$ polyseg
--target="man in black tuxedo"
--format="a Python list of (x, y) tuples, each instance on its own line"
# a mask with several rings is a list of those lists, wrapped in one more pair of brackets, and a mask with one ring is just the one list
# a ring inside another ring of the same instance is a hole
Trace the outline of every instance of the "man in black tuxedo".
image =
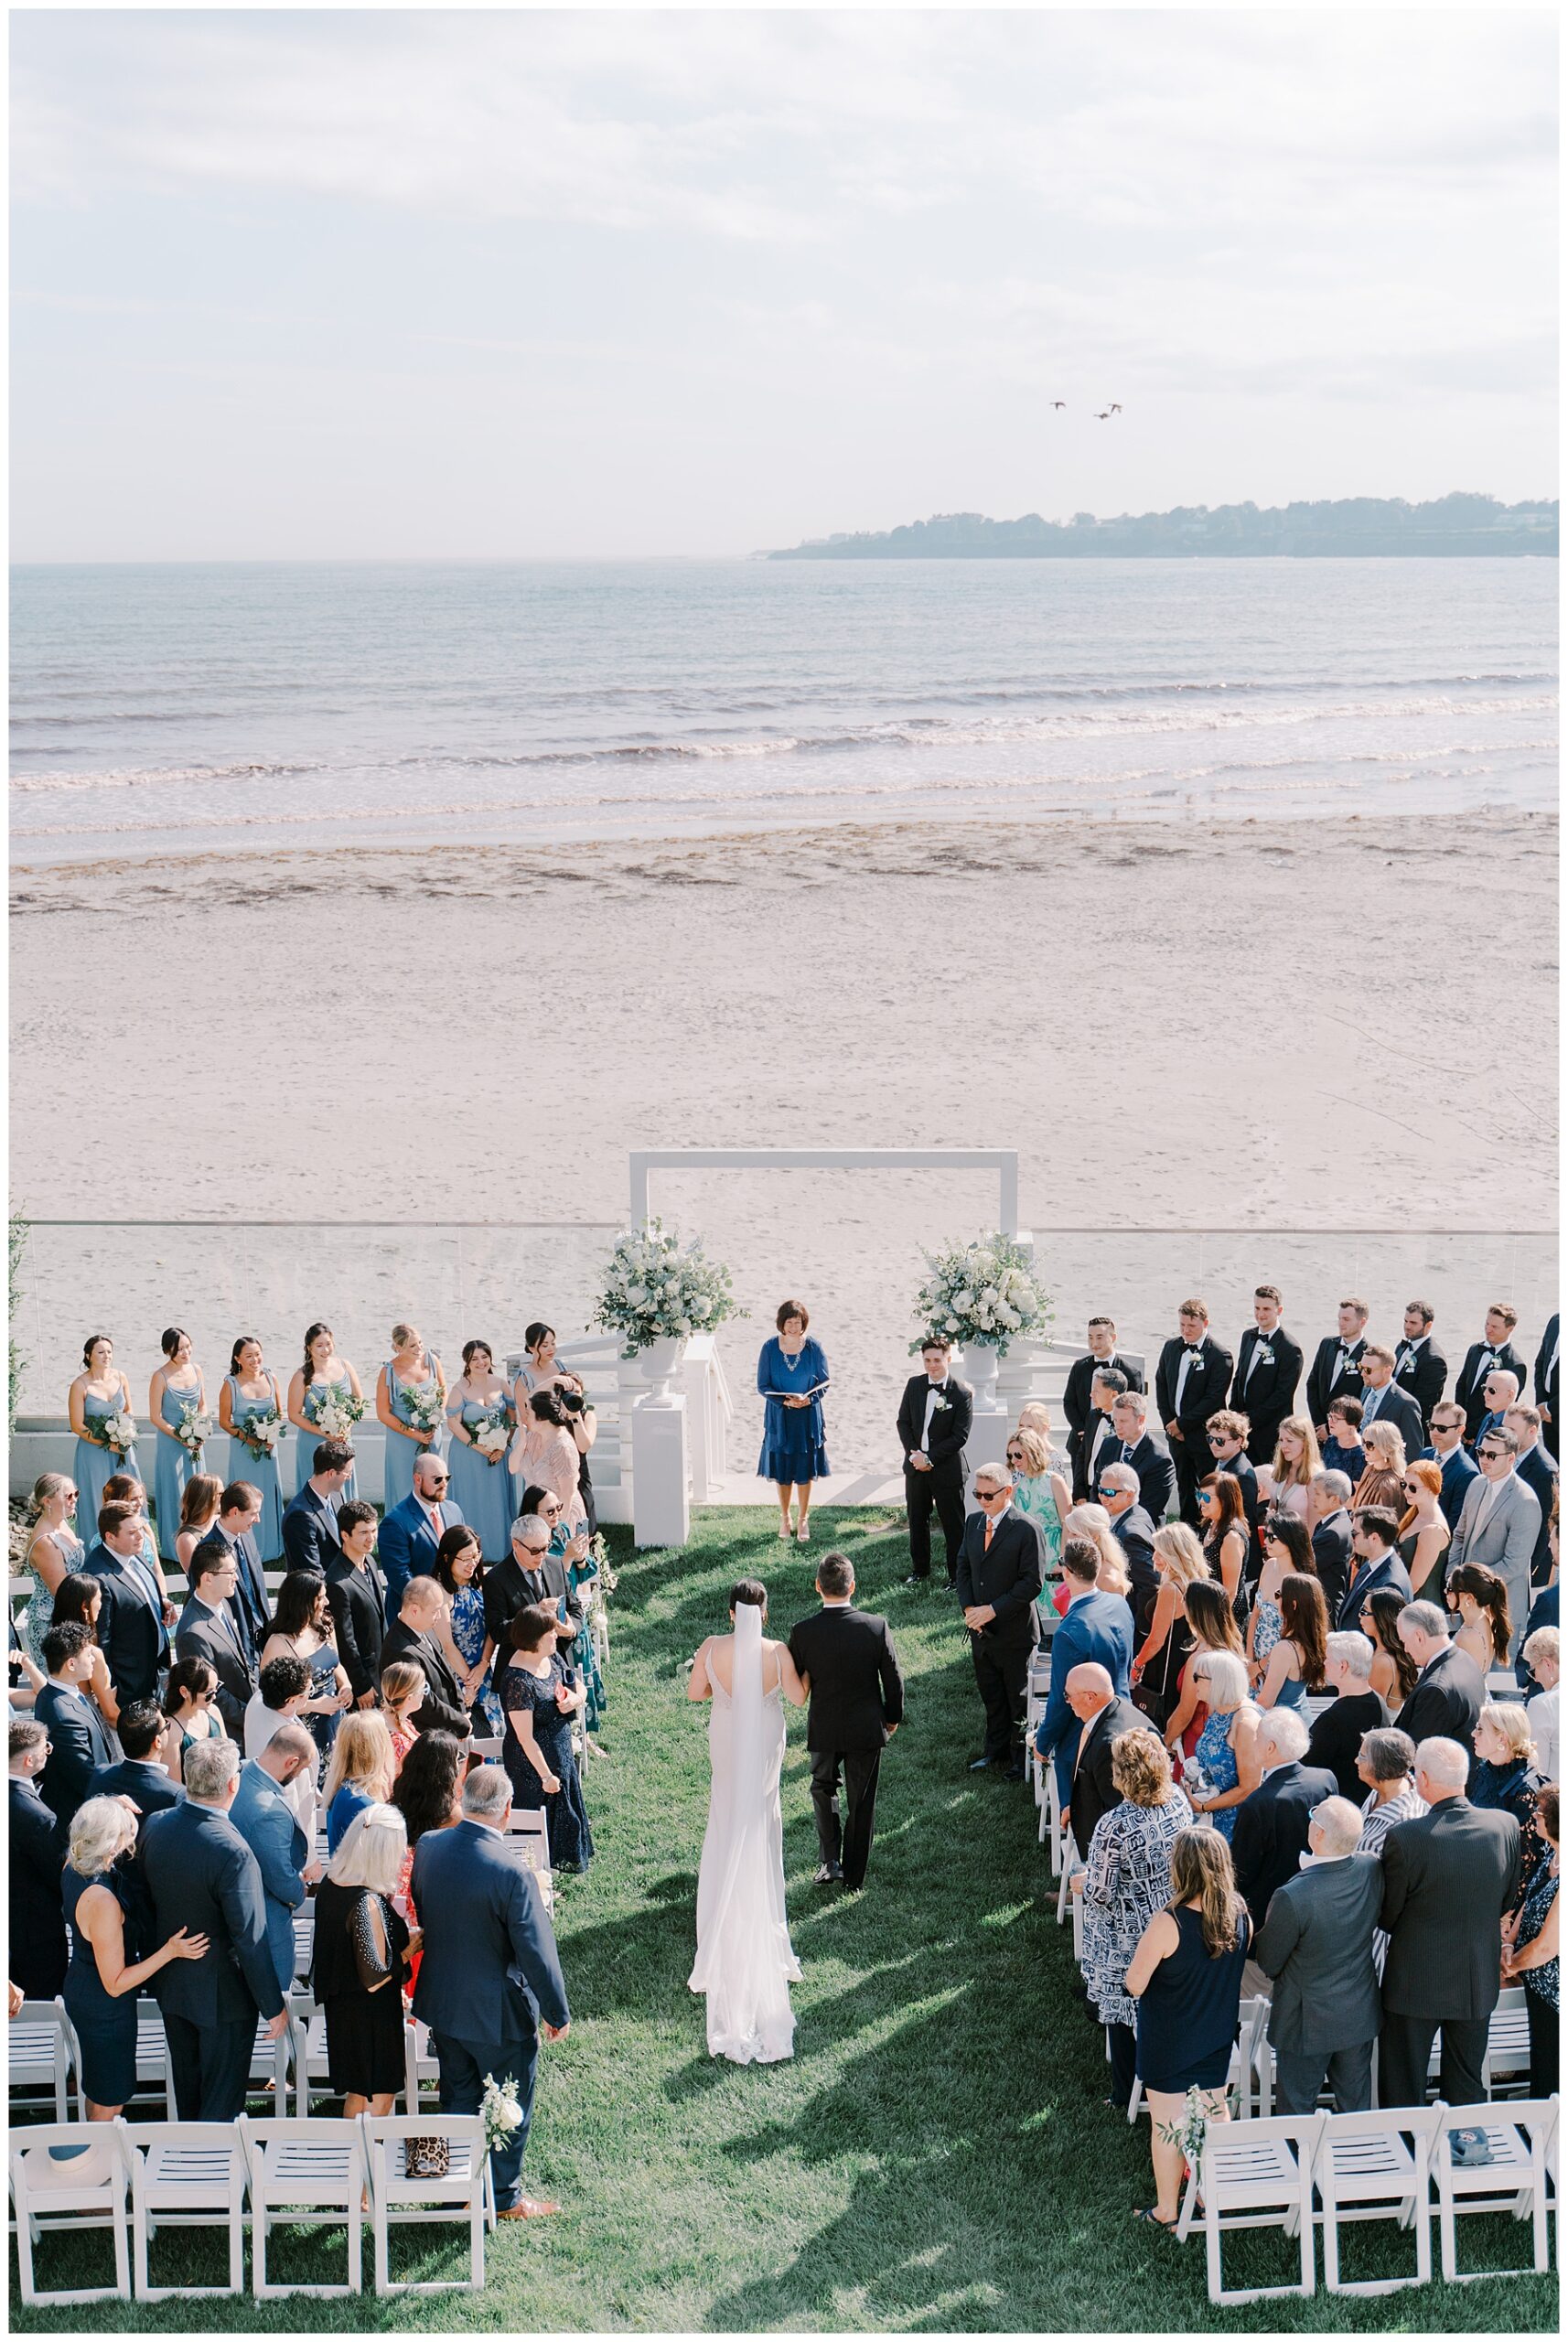
[(1400, 1433), (1407, 1457), (1416, 1455), (1425, 1441), (1425, 1427), (1417, 1403), (1393, 1379), (1394, 1353), (1383, 1345), (1368, 1343), (1362, 1347), (1361, 1368), (1363, 1384), (1361, 1435), (1364, 1444), (1368, 1429), (1375, 1423), (1390, 1423)]
[(1106, 1466), (1101, 1475), (1099, 1500), (1110, 1518), (1112, 1530), (1125, 1554), (1131, 1587), (1129, 1599), (1133, 1617), (1135, 1649), (1147, 1635), (1160, 1585), (1154, 1555), (1155, 1524), (1140, 1503), (1137, 1475), (1129, 1465)]
[(1117, 1400), (1112, 1410), (1112, 1435), (1101, 1445), (1096, 1463), (1096, 1478), (1111, 1463), (1125, 1463), (1137, 1474), (1141, 1505), (1156, 1526), (1165, 1520), (1175, 1490), (1175, 1466), (1168, 1450), (1153, 1437), (1147, 1429), (1148, 1403), (1143, 1392), (1128, 1392)]
[(488, 1571), (482, 1591), (487, 1634), (497, 1645), (498, 1654), (506, 1648), (503, 1639), (509, 1621), (522, 1608), (544, 1604), (565, 1616), (559, 1632), (564, 1646), (571, 1644), (584, 1624), (580, 1598), (568, 1591), (567, 1561), (548, 1552), (552, 1533), (542, 1515), (523, 1514), (511, 1525), (511, 1555)]
[(1551, 1569), (1550, 1530), (1557, 1473), (1552, 1460), (1541, 1442), (1543, 1428), (1539, 1409), (1520, 1402), (1505, 1410), (1504, 1427), (1520, 1443), (1514, 1460), (1514, 1474), (1530, 1488), (1541, 1509), (1541, 1523), (1531, 1558), (1530, 1575), (1532, 1586), (1543, 1584)]
[(1435, 1602), (1419, 1601), (1408, 1603), (1399, 1617), (1401, 1640), (1420, 1671), (1415, 1686), (1395, 1718), (1395, 1725), (1419, 1746), (1423, 1739), (1441, 1737), (1459, 1742), (1468, 1748), (1487, 1695), (1483, 1674), (1472, 1658), (1455, 1644), (1447, 1633), (1447, 1617)]
[(1036, 1603), (1044, 1585), (1045, 1548), (1038, 1524), (1013, 1509), (1011, 1486), (1004, 1467), (987, 1465), (978, 1468), (973, 1490), (979, 1509), (967, 1520), (958, 1557), (957, 1590), (969, 1632), (976, 1680), (986, 1715), (985, 1746), (970, 1768), (1005, 1767), (1008, 1778), (1024, 1778), (1023, 1732), (1028, 1666), (1037, 1633)]
[(256, 1675), (232, 1605), (239, 1566), (230, 1540), (204, 1539), (192, 1554), (189, 1579), (190, 1591), (176, 1629), (176, 1649), (178, 1658), (200, 1657), (213, 1666), (220, 1680), (215, 1699), (230, 1738), (242, 1748), (245, 1709), (256, 1688)]
[(84, 1688), (92, 1672), (93, 1660), (91, 1632), (85, 1625), (73, 1621), (47, 1628), (39, 1645), (48, 1680), (36, 1697), (33, 1715), (48, 1733), (48, 1755), (38, 1777), (39, 1794), (66, 1832), (80, 1805), (90, 1796), (92, 1775), (99, 1767), (115, 1763), (121, 1752), (114, 1735)]
[(404, 1588), (399, 1617), (389, 1629), (382, 1645), (382, 1671), (398, 1660), (412, 1660), (425, 1673), (427, 1693), (412, 1718), (420, 1733), (438, 1728), (464, 1740), (471, 1735), (471, 1722), (461, 1687), (435, 1634), (446, 1600), (443, 1590), (435, 1579), (413, 1576)]
[(1479, 1466), (1464, 1444), (1465, 1414), (1453, 1400), (1440, 1401), (1433, 1415), (1430, 1445), (1422, 1452), (1426, 1459), (1438, 1461), (1443, 1475), (1439, 1504), (1451, 1532), (1456, 1530), (1471, 1481), (1479, 1476)]
[(205, 1553), (233, 1561), (234, 1586), (227, 1601), (239, 1643), (253, 1673), (264, 1641), (272, 1607), (255, 1536), (263, 1510), (262, 1493), (254, 1484), (239, 1479), (227, 1485), (220, 1498), (218, 1521), (198, 1543), (192, 1560)]
[(1533, 1368), (1533, 1390), (1535, 1403), (1541, 1415), (1543, 1444), (1555, 1463), (1559, 1454), (1560, 1386), (1559, 1348), (1560, 1338), (1560, 1314), (1555, 1312), (1549, 1318)]
[(911, 1567), (908, 1584), (924, 1583), (930, 1575), (930, 1516), (934, 1508), (940, 1520), (946, 1546), (947, 1584), (954, 1586), (959, 1546), (964, 1535), (963, 1488), (967, 1466), (965, 1447), (972, 1418), (972, 1393), (950, 1372), (950, 1345), (944, 1337), (931, 1337), (922, 1346), (923, 1373), (908, 1381), (898, 1412), (897, 1430), (903, 1453)]
[(1080, 1498), (1089, 1484), (1086, 1434), (1093, 1408), (1092, 1381), (1099, 1370), (1108, 1367), (1122, 1375), (1124, 1389), (1142, 1391), (1145, 1386), (1142, 1370), (1117, 1351), (1115, 1322), (1106, 1316), (1092, 1316), (1087, 1324), (1088, 1351), (1074, 1360), (1065, 1381), (1062, 1410), (1068, 1427), (1068, 1447), (1075, 1497)]
[(1086, 1859), (1095, 1827), (1103, 1815), (1124, 1801), (1111, 1773), (1113, 1741), (1131, 1730), (1155, 1731), (1150, 1720), (1126, 1698), (1116, 1695), (1109, 1671), (1097, 1662), (1084, 1661), (1070, 1668), (1064, 1686), (1068, 1704), (1079, 1721), (1080, 1732), (1070, 1779), (1070, 1802), (1063, 1816), (1081, 1856)]
[(1325, 1689), (1336, 1694), (1312, 1723), (1305, 1760), (1306, 1767), (1328, 1769), (1334, 1776), (1340, 1798), (1350, 1799), (1359, 1810), (1366, 1792), (1357, 1769), (1362, 1738), (1369, 1732), (1389, 1726), (1388, 1707), (1369, 1684), (1375, 1654), (1373, 1643), (1363, 1633), (1334, 1631), (1326, 1638)]
[(1518, 1321), (1517, 1313), (1509, 1304), (1493, 1304), (1487, 1313), (1483, 1339), (1468, 1348), (1453, 1395), (1466, 1415), (1466, 1444), (1474, 1448), (1481, 1423), (1487, 1411), (1484, 1386), (1495, 1369), (1513, 1373), (1520, 1392), (1528, 1387), (1529, 1374), (1524, 1360), (1511, 1344), (1511, 1337)]
[(1114, 1407), (1126, 1393), (1125, 1377), (1118, 1368), (1108, 1366), (1094, 1372), (1090, 1387), (1090, 1406), (1079, 1451), (1074, 1461), (1073, 1496), (1075, 1501), (1093, 1500), (1099, 1466), (1108, 1451), (1117, 1445), (1114, 1423)]
[[(808, 1749), (811, 1762), (811, 1792), (821, 1857), (816, 1884), (841, 1882), (852, 1892), (864, 1885), (873, 1833), (875, 1799), (883, 1748), (902, 1722), (905, 1690), (886, 1620), (854, 1608), (854, 1575), (852, 1564), (842, 1552), (824, 1554), (815, 1575), (822, 1607), (795, 1627), (788, 1641), (790, 1656), (809, 1692)], [(844, 1811), (841, 1829), (838, 1789), (843, 1772)]]
[(176, 1959), (159, 1972), (154, 1987), (162, 2012), (177, 2113), (181, 2121), (233, 2122), (242, 2112), (259, 2017), (269, 2038), (279, 2036), (288, 2022), (267, 1941), (263, 1886), (256, 1859), (228, 1818), (239, 1777), (240, 1749), (230, 1740), (195, 1742), (185, 1755), (185, 1800), (147, 1821), (141, 1857), (160, 1942), (182, 1928), (208, 1939), (209, 1949), (199, 1960)]
[(339, 1542), (327, 1565), (325, 1583), (334, 1623), (336, 1645), (357, 1707), (365, 1708), (378, 1704), (385, 1625), (385, 1590), (374, 1555), (377, 1519), (374, 1507), (357, 1499), (338, 1507), (337, 1523)]
[(1339, 1397), (1362, 1398), (1361, 1360), (1369, 1306), (1360, 1296), (1349, 1296), (1338, 1304), (1338, 1334), (1320, 1341), (1307, 1376), (1306, 1390), (1307, 1409), (1320, 1446), (1327, 1437), (1326, 1410), (1331, 1400)]
[(1279, 1425), (1292, 1412), (1303, 1369), (1304, 1352), (1282, 1324), (1283, 1300), (1278, 1287), (1264, 1284), (1254, 1290), (1253, 1324), (1241, 1336), (1229, 1400), (1230, 1409), (1245, 1413), (1251, 1424), (1248, 1453), (1253, 1462), (1273, 1463)]
[(1520, 1873), (1520, 1830), (1512, 1814), (1471, 1807), (1465, 1794), (1469, 1759), (1467, 1748), (1442, 1736), (1422, 1742), (1416, 1752), (1414, 1788), (1430, 1810), (1391, 1828), (1381, 1844), (1383, 1891), (1380, 1924), (1390, 1936), (1383, 1978), (1379, 2102), (1388, 2108), (1424, 2104), (1432, 2041), (1441, 2028), (1440, 2096), (1448, 2105), (1476, 2105), (1487, 2097), (1483, 2070), (1489, 2019), (1499, 1994), (1500, 1922), (1514, 1902)]
[(102, 1593), (97, 1631), (118, 1703), (124, 1704), (156, 1696), (160, 1668), (166, 1667), (168, 1646), (162, 1592), (143, 1557), (144, 1518), (138, 1505), (126, 1502), (104, 1504), (98, 1516), (100, 1540), (83, 1560), (83, 1572), (97, 1578)]
[(1353, 1521), (1348, 1509), (1352, 1489), (1348, 1475), (1336, 1470), (1318, 1474), (1309, 1492), (1309, 1514), (1314, 1563), (1323, 1590), (1329, 1620), (1337, 1620), (1348, 1587), (1351, 1569)]
[(312, 1471), (285, 1511), (282, 1526), (286, 1569), (325, 1576), (329, 1564), (339, 1550), (337, 1513), (355, 1468), (356, 1454), (350, 1445), (336, 1441), (324, 1441), (315, 1449)]
[(1178, 1313), (1179, 1335), (1164, 1344), (1155, 1373), (1156, 1405), (1175, 1461), (1181, 1519), (1193, 1528), (1197, 1524), (1197, 1487), (1213, 1466), (1205, 1433), (1209, 1418), (1225, 1407), (1233, 1369), (1233, 1359), (1209, 1336), (1208, 1305), (1200, 1299), (1190, 1298), (1181, 1303)]
[(1337, 1791), (1334, 1773), (1304, 1764), (1309, 1736), (1306, 1724), (1296, 1711), (1278, 1708), (1264, 1711), (1259, 1728), (1257, 1747), (1262, 1771), (1259, 1786), (1237, 1806), (1232, 1851), (1237, 1888), (1248, 1905), (1256, 1929), (1263, 1926), (1274, 1891), (1296, 1873), (1308, 1844), (1308, 1823), (1313, 1808)]
[(1407, 1303), (1403, 1317), (1403, 1333), (1396, 1353), (1394, 1380), (1414, 1401), (1420, 1412), (1426, 1437), (1430, 1437), (1432, 1413), (1441, 1400), (1447, 1382), (1448, 1361), (1431, 1333), (1435, 1313), (1432, 1305), (1422, 1299)]
[(51, 1754), (48, 1725), (38, 1718), (15, 1715), (8, 1725), (8, 1978), (30, 2000), (50, 2000), (61, 1990), (70, 1957), (62, 1905), (62, 1868), (68, 1849), (67, 1832), (39, 1794), (39, 1778)]

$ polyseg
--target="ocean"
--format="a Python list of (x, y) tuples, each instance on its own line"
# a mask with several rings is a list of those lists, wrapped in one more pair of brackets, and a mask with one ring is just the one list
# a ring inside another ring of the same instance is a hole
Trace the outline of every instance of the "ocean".
[(847, 822), (1096, 817), (1325, 818), (1555, 804), (1557, 564), (1530, 558), (798, 563), (712, 562), (19, 566), (12, 572), (12, 856), (16, 865), (242, 850), (697, 835)]

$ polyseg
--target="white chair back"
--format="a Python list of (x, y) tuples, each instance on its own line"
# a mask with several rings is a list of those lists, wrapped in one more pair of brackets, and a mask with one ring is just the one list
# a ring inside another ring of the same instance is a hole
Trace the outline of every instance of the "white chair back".
[[(116, 2125), (131, 2184), (134, 2289), (137, 2299), (147, 2301), (241, 2294), (243, 2291), (243, 2220), (246, 2189), (246, 2167), (242, 2144), (235, 2124), (195, 2122), (126, 2125), (123, 2119)], [(226, 2286), (153, 2285), (150, 2274), (150, 2242), (160, 2227), (227, 2226), (229, 2248), (229, 2281)]]
[[(26, 2305), (56, 2306), (131, 2297), (125, 2159), (113, 2125), (55, 2122), (12, 2131), (9, 2144), (10, 2184), (15, 2210), (21, 2299)], [(111, 2229), (116, 2282), (109, 2286), (39, 2289), (35, 2277), (34, 2250), (45, 2236), (105, 2227)]]
[[(479, 2291), (484, 2285), (484, 2240), (487, 2225), (494, 2225), (493, 2197), (483, 2118), (444, 2114), (436, 2116), (361, 2117), (371, 2198), (374, 2279), (377, 2295), (442, 2291), (456, 2286)], [(466, 2222), (469, 2231), (468, 2276), (412, 2282), (390, 2279), (389, 2229), (392, 2223)], [(440, 2177), (418, 2177), (408, 2175), (406, 2151), (410, 2137), (446, 2139), (448, 2149), (448, 2171)]]
[[(1538, 2273), (1547, 2270), (1549, 2189), (1546, 2154), (1557, 2120), (1556, 2096), (1544, 2100), (1524, 2100), (1455, 2108), (1440, 2103), (1434, 2108), (1434, 2145), (1433, 2160), (1437, 2193), (1442, 2275), (1448, 2283), (1519, 2273), (1517, 2269), (1460, 2272), (1457, 2266), (1456, 2218), (1467, 2212), (1508, 2211), (1532, 2223), (1532, 2267)], [(1485, 2163), (1455, 2160), (1455, 2140), (1462, 2131), (1484, 2137), (1487, 2159)]]
[(46, 2092), (52, 2095), (56, 2120), (62, 2124), (70, 2120), (72, 2094), (76, 2095), (78, 2117), (85, 2120), (80, 2091), (80, 2055), (75, 2035), (61, 1997), (53, 2000), (27, 2000), (8, 2026), (9, 2089), (14, 2099), (20, 2093)]
[[(1432, 2271), (1429, 2169), (1436, 2109), (1422, 2108), (1326, 2115), (1318, 2143), (1314, 2175), (1322, 2209), (1326, 2290), (1350, 2294), (1378, 2294), (1430, 2280)], [(1345, 2281), (1340, 2274), (1338, 2229), (1343, 2222), (1392, 2218), (1414, 2231), (1415, 2264), (1412, 2274), (1369, 2280)]]
[[(361, 2289), (361, 2201), (366, 2186), (363, 2134), (359, 2122), (306, 2117), (255, 2120), (242, 2115), (238, 2126), (247, 2168), (252, 2232), (252, 2291), (257, 2299), (279, 2299), (296, 2293), (322, 2298), (358, 2294)], [(267, 2275), (267, 2246), (274, 2220), (284, 2224), (345, 2225), (348, 2238), (348, 2283), (280, 2283)]]
[[(1313, 2216), (1313, 2167), (1324, 2117), (1268, 2117), (1243, 2122), (1209, 2122), (1197, 2168), (1189, 2175), (1176, 2229), (1183, 2240), (1189, 2233), (1199, 2193), (1202, 2197), (1208, 2298), (1226, 2305), (1288, 2295), (1311, 2294), (1316, 2286)], [(1300, 2239), (1300, 2280), (1290, 2285), (1227, 2289), (1223, 2282), (1222, 2235), (1230, 2229), (1273, 2227)]]

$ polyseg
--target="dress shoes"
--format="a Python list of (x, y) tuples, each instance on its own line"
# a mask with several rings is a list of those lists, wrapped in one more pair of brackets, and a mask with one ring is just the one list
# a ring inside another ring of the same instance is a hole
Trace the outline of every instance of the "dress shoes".
[(1022, 1782), (1025, 1778), (1025, 1767), (1022, 1760), (1008, 1765), (1004, 1777), (1010, 1781)]
[(982, 1772), (992, 1768), (998, 1760), (989, 1756), (983, 1755), (969, 1761), (967, 1769), (972, 1772)]
[(502, 2221), (532, 2219), (557, 2215), (561, 2208), (558, 2203), (523, 2197), (514, 2205), (499, 2208), (497, 2213), (497, 2218)]

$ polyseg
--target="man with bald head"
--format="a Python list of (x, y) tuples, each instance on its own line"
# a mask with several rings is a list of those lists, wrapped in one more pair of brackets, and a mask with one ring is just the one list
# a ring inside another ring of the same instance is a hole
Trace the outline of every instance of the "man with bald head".
[(1079, 1724), (1079, 1744), (1071, 1773), (1065, 1815), (1080, 1854), (1086, 1858), (1094, 1829), (1103, 1814), (1124, 1800), (1111, 1777), (1112, 1744), (1129, 1730), (1155, 1731), (1151, 1722), (1126, 1697), (1117, 1694), (1108, 1670), (1095, 1661), (1072, 1665), (1066, 1677), (1065, 1692), (1068, 1705)]
[(1036, 1736), (1036, 1750), (1041, 1763), (1055, 1758), (1058, 1799), (1064, 1810), (1070, 1806), (1072, 1775), (1080, 1736), (1080, 1724), (1066, 1692), (1070, 1674), (1080, 1662), (1096, 1661), (1105, 1672), (1114, 1694), (1127, 1695), (1133, 1647), (1133, 1618), (1128, 1604), (1120, 1595), (1100, 1593), (1097, 1584), (1101, 1563), (1098, 1549), (1085, 1539), (1069, 1535), (1062, 1550), (1062, 1571), (1070, 1599), (1051, 1644), (1051, 1683), (1047, 1707)]
[(1306, 1853), (1299, 1869), (1275, 1888), (1251, 1956), (1273, 1982), (1268, 2036), (1275, 2061), (1274, 2106), (1279, 2114), (1312, 2114), (1326, 2076), (1339, 2113), (1369, 2110), (1372, 2048), (1380, 2025), (1380, 1994), (1372, 1946), (1382, 1901), (1383, 1874), (1378, 1856), (1355, 1852), (1362, 1823), (1359, 1807), (1337, 1794), (1311, 1809)]
[(1509, 1412), (1518, 1402), (1520, 1387), (1520, 1378), (1508, 1370), (1497, 1369), (1486, 1377), (1482, 1389), (1485, 1408), (1474, 1445), (1477, 1447), (1490, 1431), (1502, 1426)]

